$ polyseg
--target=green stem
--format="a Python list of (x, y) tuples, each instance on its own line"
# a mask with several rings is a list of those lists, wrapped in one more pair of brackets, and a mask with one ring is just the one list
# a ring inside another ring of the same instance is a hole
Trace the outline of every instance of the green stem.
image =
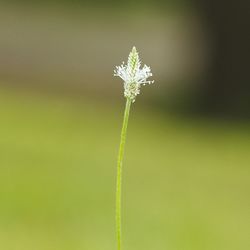
[(117, 246), (117, 250), (121, 250), (121, 192), (122, 172), (122, 163), (124, 155), (124, 149), (126, 138), (127, 128), (128, 124), (129, 114), (131, 103), (132, 101), (128, 98), (127, 97), (126, 105), (124, 113), (123, 123), (122, 127), (120, 143), (118, 156), (117, 167), (117, 180), (116, 199), (116, 226)]

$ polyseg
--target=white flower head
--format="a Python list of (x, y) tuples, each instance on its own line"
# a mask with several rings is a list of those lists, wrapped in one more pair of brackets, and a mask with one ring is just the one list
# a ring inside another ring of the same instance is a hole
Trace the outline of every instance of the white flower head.
[(152, 76), (151, 70), (149, 66), (145, 65), (141, 68), (141, 63), (138, 52), (137, 51), (135, 47), (133, 47), (132, 50), (129, 55), (127, 65), (126, 64), (125, 66), (124, 61), (121, 66), (116, 66), (116, 68), (114, 71), (114, 76), (119, 76), (124, 82), (124, 95), (125, 97), (131, 99), (134, 103), (136, 96), (140, 93), (140, 89), (141, 85), (150, 84), (154, 82), (155, 81), (150, 81), (146, 79)]

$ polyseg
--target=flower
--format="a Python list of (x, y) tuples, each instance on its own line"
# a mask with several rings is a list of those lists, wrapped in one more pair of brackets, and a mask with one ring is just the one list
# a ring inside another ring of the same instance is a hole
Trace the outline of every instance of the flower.
[(125, 97), (131, 99), (134, 103), (136, 96), (140, 93), (140, 89), (141, 85), (150, 84), (154, 82), (155, 81), (150, 81), (146, 79), (152, 76), (151, 70), (149, 66), (145, 65), (141, 68), (141, 63), (138, 52), (137, 51), (135, 47), (133, 47), (128, 57), (128, 61), (126, 66), (123, 61), (122, 66), (116, 66), (116, 68), (114, 71), (114, 76), (119, 76), (124, 82), (124, 95)]

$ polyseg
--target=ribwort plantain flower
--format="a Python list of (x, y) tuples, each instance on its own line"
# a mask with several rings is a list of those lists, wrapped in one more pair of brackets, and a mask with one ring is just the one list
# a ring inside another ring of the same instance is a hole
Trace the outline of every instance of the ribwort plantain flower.
[(150, 84), (154, 82), (155, 81), (151, 81), (147, 80), (148, 78), (152, 76), (151, 70), (149, 66), (145, 65), (141, 68), (141, 63), (138, 52), (137, 51), (135, 47), (133, 47), (132, 50), (129, 55), (127, 65), (126, 64), (125, 66), (124, 61), (121, 66), (116, 66), (116, 68), (114, 71), (114, 76), (119, 76), (124, 82), (124, 95), (127, 99), (128, 98), (134, 102), (136, 97), (140, 92), (140, 89), (141, 85)]
[(124, 82), (124, 95), (126, 98), (126, 103), (123, 120), (119, 150), (118, 154), (117, 169), (117, 174), (116, 197), (116, 230), (117, 246), (117, 250), (121, 250), (121, 193), (122, 171), (122, 164), (124, 156), (124, 152), (127, 130), (129, 115), (131, 104), (135, 101), (136, 97), (140, 92), (141, 85), (149, 84), (154, 82), (146, 79), (152, 76), (151, 69), (145, 64), (141, 69), (141, 62), (139, 58), (139, 55), (135, 47), (133, 47), (129, 55), (127, 65), (124, 65), (124, 61), (121, 66), (117, 66), (114, 71), (114, 75), (120, 77)]

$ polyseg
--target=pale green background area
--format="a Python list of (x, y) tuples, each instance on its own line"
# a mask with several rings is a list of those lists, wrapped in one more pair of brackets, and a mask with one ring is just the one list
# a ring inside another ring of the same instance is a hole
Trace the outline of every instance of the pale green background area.
[[(1, 88), (0, 95), (0, 203), (0, 249), (9, 250), (108, 250), (115, 249), (115, 189), (116, 161), (123, 110), (125, 103), (125, 99), (107, 101), (88, 98), (77, 99), (52, 95), (41, 95)], [(143, 96), (139, 96), (131, 111), (125, 155), (123, 183), (123, 249), (136, 250), (231, 250), (250, 249), (250, 202), (249, 198), (250, 186), (249, 166), (250, 158), (250, 143), (249, 126), (245, 124), (187, 119), (168, 116), (142, 103)]]

